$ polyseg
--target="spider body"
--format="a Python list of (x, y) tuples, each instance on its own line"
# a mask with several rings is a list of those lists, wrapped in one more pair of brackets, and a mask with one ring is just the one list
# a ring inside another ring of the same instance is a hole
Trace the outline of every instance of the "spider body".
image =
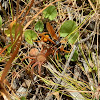
[(43, 62), (47, 61), (46, 60), (46, 58), (43, 54), (39, 54), (38, 56), (37, 54), (37, 61), (42, 63)]
[(45, 51), (45, 49), (40, 51), (39, 53), (38, 49), (34, 48), (32, 48), (29, 53), (30, 57), (25, 57), (23, 60), (28, 58), (33, 60), (28, 64), (27, 68), (28, 67), (29, 68), (32, 64), (31, 70), (31, 74), (35, 73), (34, 72), (34, 67), (38, 65), (38, 72), (40, 76), (41, 74), (41, 67), (43, 63), (47, 60), (47, 56), (49, 56), (51, 52), (50, 53), (51, 49), (46, 49)]

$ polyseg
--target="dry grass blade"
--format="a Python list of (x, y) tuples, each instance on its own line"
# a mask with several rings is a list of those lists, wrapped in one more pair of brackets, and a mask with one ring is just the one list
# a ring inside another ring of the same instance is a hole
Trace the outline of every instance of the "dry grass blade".
[[(11, 64), (14, 59), (17, 55), (19, 48), (21, 44), (22, 37), (21, 36), (17, 44), (16, 48), (11, 57), (7, 63), (2, 74), (0, 82), (0, 91), (3, 96), (5, 99), (6, 100), (10, 100), (7, 92), (5, 89), (3, 84), (6, 76), (11, 66)], [(8, 82), (7, 84), (9, 84)]]
[[(11, 66), (11, 64), (14, 59), (17, 55), (19, 48), (21, 44), (22, 38), (22, 33), (21, 34), (19, 38), (18, 39), (16, 46), (16, 48), (11, 57), (7, 63), (1, 77), (1, 82), (3, 82), (7, 74), (7, 73), (9, 70)], [(22, 27), (21, 29), (20, 27), (21, 31), (22, 32)]]
[(7, 49), (10, 45), (7, 45), (0, 53), (0, 55)]
[(10, 59), (7, 63), (4, 70), (1, 78), (1, 82), (3, 82), (7, 74), (7, 73), (9, 70), (11, 66), (11, 64), (14, 59), (17, 55), (19, 48), (21, 44), (21, 40), (20, 39), (20, 44), (19, 42), (15, 51), (14, 51)]
[(96, 11), (96, 10), (92, 2), (90, 1), (92, 0), (88, 0), (88, 1), (90, 4), (93, 10)]
[[(11, 22), (9, 26), (12, 27), (15, 23), (17, 21), (17, 19), (19, 19), (25, 11), (29, 5), (32, 6), (30, 5), (30, 2), (32, 3), (34, 0), (32, 2), (30, 0), (26, 7), (25, 7), (17, 18), (18, 18)], [(21, 21), (24, 22), (24, 21)], [(23, 19), (24, 20), (24, 19)], [(23, 24), (23, 23), (22, 24)]]
[(25, 15), (23, 20), (21, 24), (23, 24), (23, 23), (25, 20), (25, 18), (29, 12), (34, 2), (34, 0), (32, 0), (28, 10)]
[(8, 93), (5, 89), (1, 83), (0, 86), (0, 92), (4, 99), (5, 100), (10, 100), (9, 94)]

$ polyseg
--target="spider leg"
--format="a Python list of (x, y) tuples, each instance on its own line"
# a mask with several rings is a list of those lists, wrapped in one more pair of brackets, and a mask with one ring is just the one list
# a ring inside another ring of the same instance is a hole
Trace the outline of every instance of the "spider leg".
[(42, 63), (39, 63), (38, 68), (38, 72), (41, 77), (41, 67)]
[(29, 66), (31, 65), (36, 61), (34, 60), (33, 60), (28, 64), (27, 68), (31, 67)]
[(33, 59), (35, 59), (35, 57), (26, 57), (21, 60), (22, 62), (26, 59), (28, 58)]
[(39, 64), (38, 63), (37, 61), (35, 64), (34, 63), (31, 69), (31, 72), (33, 75), (34, 71), (34, 67)]

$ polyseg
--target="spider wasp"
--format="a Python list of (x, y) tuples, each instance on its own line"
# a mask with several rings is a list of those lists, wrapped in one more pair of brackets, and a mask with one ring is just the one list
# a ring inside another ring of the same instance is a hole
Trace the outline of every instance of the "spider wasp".
[[(57, 55), (57, 59), (60, 58), (58, 56), (59, 55), (59, 52), (63, 56), (65, 53), (70, 53), (71, 50), (71, 45), (67, 43), (67, 40), (66, 39), (65, 40), (61, 40), (61, 38), (59, 32), (58, 32), (58, 37), (57, 34), (55, 33), (55, 30), (53, 29), (53, 26), (49, 22), (46, 23), (46, 28), (48, 32), (45, 33), (42, 33), (42, 34), (40, 33), (39, 35), (41, 38), (42, 41), (45, 42), (45, 43), (49, 41), (49, 44), (51, 44), (49, 45), (51, 47), (51, 49), (53, 49), (55, 55), (56, 54)], [(50, 45), (51, 45), (51, 46)], [(61, 53), (62, 53), (62, 54)]]

